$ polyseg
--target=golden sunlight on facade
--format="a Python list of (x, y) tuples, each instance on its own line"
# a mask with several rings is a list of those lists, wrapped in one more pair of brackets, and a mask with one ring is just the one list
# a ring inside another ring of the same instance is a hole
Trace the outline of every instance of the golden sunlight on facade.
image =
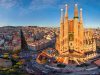
[(79, 64), (85, 62), (90, 59), (96, 57), (96, 44), (95, 40), (93, 36), (93, 33), (91, 29), (87, 29), (89, 30), (84, 29), (83, 25), (82, 10), (81, 8), (80, 11), (80, 17), (79, 19), (78, 12), (78, 7), (76, 3), (75, 5), (74, 11), (74, 15), (73, 19), (70, 19), (69, 21), (68, 16), (68, 7), (66, 4), (66, 12), (64, 16), (63, 8), (62, 10), (61, 8), (61, 13), (60, 28), (60, 33), (57, 37), (56, 39), (56, 43), (55, 47), (57, 51), (58, 49), (59, 55), (58, 57), (57, 55), (57, 61), (61, 63), (68, 64), (72, 63), (73, 64)]

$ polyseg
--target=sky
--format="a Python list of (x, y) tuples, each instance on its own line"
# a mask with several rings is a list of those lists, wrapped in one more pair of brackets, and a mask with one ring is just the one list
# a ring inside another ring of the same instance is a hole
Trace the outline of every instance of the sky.
[(38, 26), (55, 27), (59, 27), (60, 25), (60, 9), (65, 9), (65, 4), (68, 4), (68, 11), (69, 19), (73, 19), (74, 15), (74, 6), (77, 2), (79, 10), (81, 7), (83, 10), (83, 19), (84, 25), (85, 27), (94, 28), (100, 27), (100, 0), (0, 0), (0, 26), (30, 26), (28, 25), (34, 26)]

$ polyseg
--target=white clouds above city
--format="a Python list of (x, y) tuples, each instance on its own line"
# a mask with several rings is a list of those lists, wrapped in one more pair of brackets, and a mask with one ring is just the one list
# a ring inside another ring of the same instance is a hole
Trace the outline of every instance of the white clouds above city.
[[(83, 17), (85, 21), (85, 26), (87, 23), (87, 26), (88, 26), (87, 22), (88, 23), (94, 25), (94, 21), (97, 24), (99, 24), (99, 17), (98, 17), (100, 10), (99, 11), (100, 4), (99, 0), (96, 0), (99, 2), (95, 2), (95, 0), (0, 0), (0, 15), (3, 15), (1, 16), (0, 17), (0, 21), (5, 23), (9, 24), (10, 21), (11, 23), (11, 24), (15, 22), (19, 24), (19, 23), (23, 24), (24, 22), (30, 21), (28, 22), (29, 24), (31, 19), (31, 21), (33, 20), (37, 20), (35, 21), (37, 24), (38, 19), (39, 21), (41, 17), (46, 18), (46, 20), (51, 18), (52, 19), (50, 15), (51, 15), (51, 12), (53, 16), (56, 16), (53, 18), (57, 19), (53, 22), (51, 22), (51, 21), (50, 19), (50, 23), (52, 23), (54, 24), (58, 22), (58, 19), (55, 18), (59, 17), (57, 16), (60, 15), (60, 9), (63, 8), (65, 9), (65, 4), (68, 4), (69, 8), (69, 15), (70, 13), (69, 17), (73, 17), (73, 13), (70, 11), (73, 11), (74, 7), (74, 4), (77, 3), (78, 3), (78, 7), (81, 8), (83, 8)], [(38, 15), (41, 13), (43, 15)], [(98, 18), (98, 20), (94, 20), (96, 19)], [(45, 23), (45, 22), (41, 21), (44, 23)], [(91, 21), (86, 21), (89, 20)], [(85, 17), (84, 15), (85, 13)], [(23, 23), (22, 21), (23, 19)], [(45, 21), (47, 22), (49, 21)], [(19, 20), (20, 19), (22, 20)], [(27, 18), (27, 21), (26, 20)], [(15, 21), (12, 21), (13, 20)]]
[(10, 8), (15, 7), (13, 6), (17, 5), (17, 0), (0, 0), (0, 6), (4, 8), (8, 8), (6, 9)]

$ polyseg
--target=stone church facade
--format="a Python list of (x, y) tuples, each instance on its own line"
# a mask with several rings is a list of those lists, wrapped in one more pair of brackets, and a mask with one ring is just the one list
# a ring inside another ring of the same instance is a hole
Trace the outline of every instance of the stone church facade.
[(65, 16), (62, 8), (61, 10), (61, 14), (60, 27), (60, 31), (59, 35), (57, 35), (55, 47), (57, 51), (58, 49), (59, 55), (60, 56), (57, 56), (56, 60), (61, 63), (67, 64), (71, 63), (75, 63), (79, 64), (85, 62), (90, 59), (96, 57), (96, 44), (95, 40), (93, 36), (93, 33), (91, 29), (88, 29), (86, 30), (83, 25), (82, 9), (80, 9), (80, 17), (79, 19), (78, 12), (78, 8), (77, 4), (75, 4), (74, 11), (74, 15), (73, 19), (68, 19), (68, 5), (66, 5), (66, 11)]

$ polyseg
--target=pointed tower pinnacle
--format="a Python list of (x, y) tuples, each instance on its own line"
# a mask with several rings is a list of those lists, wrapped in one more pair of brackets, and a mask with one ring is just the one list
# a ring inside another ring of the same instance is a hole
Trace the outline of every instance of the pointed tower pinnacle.
[(82, 7), (80, 10), (80, 23), (83, 23), (82, 12)]
[(61, 23), (64, 23), (64, 13), (62, 8), (61, 11)]
[(74, 13), (74, 18), (78, 18), (78, 9), (77, 4), (75, 4)]
[(66, 3), (65, 7), (66, 5), (66, 9), (65, 18), (68, 18), (68, 5)]
[(61, 9), (61, 14), (60, 27), (60, 51), (61, 49), (60, 55), (63, 50), (63, 43), (64, 31), (64, 16), (63, 9)]

